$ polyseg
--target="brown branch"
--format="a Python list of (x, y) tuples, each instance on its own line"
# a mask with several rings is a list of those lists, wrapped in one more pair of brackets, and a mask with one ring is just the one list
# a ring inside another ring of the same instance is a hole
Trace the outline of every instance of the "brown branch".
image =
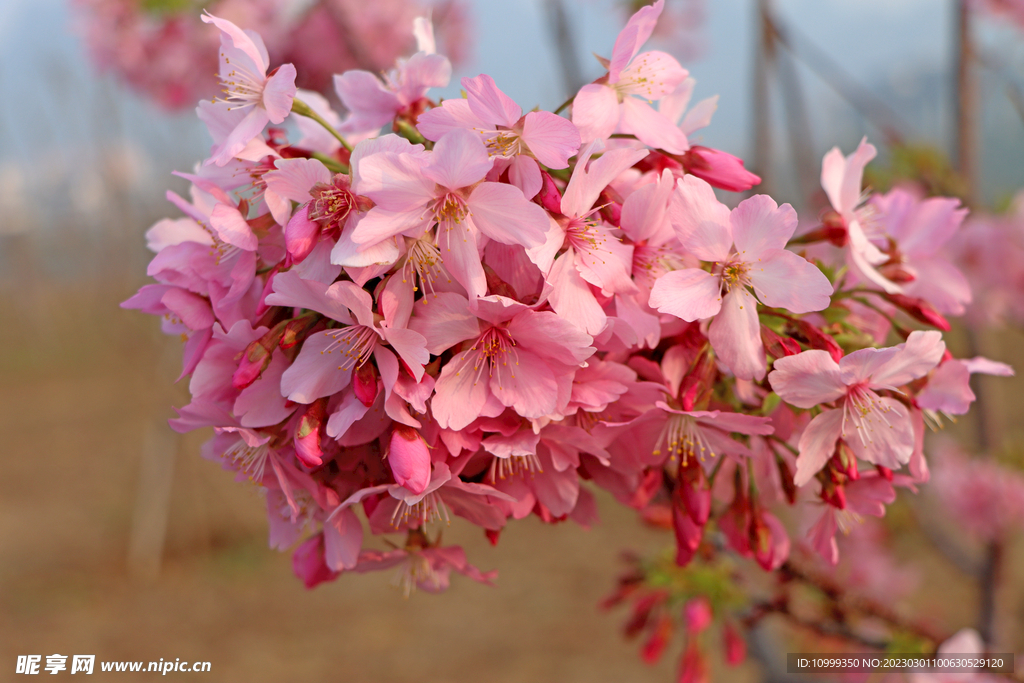
[(905, 618), (889, 606), (863, 596), (854, 595), (832, 579), (817, 574), (809, 570), (798, 567), (790, 560), (779, 569), (785, 576), (802, 581), (817, 588), (840, 607), (882, 620), (897, 629), (923, 637), (937, 644), (941, 643), (948, 639), (949, 635), (924, 623)]

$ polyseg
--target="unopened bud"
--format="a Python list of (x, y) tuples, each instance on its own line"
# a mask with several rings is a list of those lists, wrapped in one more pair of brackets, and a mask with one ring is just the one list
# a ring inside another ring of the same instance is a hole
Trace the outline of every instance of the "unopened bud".
[(557, 214), (561, 214), (561, 203), (562, 197), (550, 174), (545, 171), (541, 171), (542, 183), (541, 189), (535, 199), (542, 207), (551, 212)]
[(843, 358), (844, 352), (837, 342), (829, 335), (825, 333), (810, 323), (803, 320), (799, 320), (794, 323), (799, 335), (805, 339), (808, 346), (814, 349), (823, 350), (827, 351), (837, 363)]
[(323, 464), (323, 453), (320, 447), (320, 435), (326, 413), (327, 398), (321, 398), (310, 404), (300, 419), (295, 432), (294, 442), (296, 455), (302, 463), (309, 467), (318, 467)]
[(799, 342), (792, 338), (787, 336), (781, 336), (773, 330), (764, 325), (761, 325), (761, 338), (767, 353), (777, 358), (781, 358), (786, 356), (795, 355), (801, 352)]
[(943, 331), (949, 331), (951, 327), (948, 321), (928, 302), (923, 299), (899, 294), (882, 293), (884, 297), (891, 303), (898, 307), (912, 317), (919, 321)]
[(378, 382), (378, 373), (376, 368), (372, 362), (367, 362), (357, 367), (352, 377), (353, 390), (358, 400), (366, 407), (371, 407), (376, 400), (379, 391)]

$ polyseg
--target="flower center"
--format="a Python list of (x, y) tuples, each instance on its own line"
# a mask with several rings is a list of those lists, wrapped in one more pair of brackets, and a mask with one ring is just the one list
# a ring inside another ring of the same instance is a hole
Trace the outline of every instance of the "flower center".
[[(436, 295), (433, 284), (434, 278), (446, 277), (451, 282), (444, 268), (439, 249), (428, 241), (423, 239), (416, 239), (408, 249), (405, 265), (403, 267), (403, 282), (407, 281), (407, 272), (411, 267), (414, 279), (413, 292), (428, 289)], [(419, 287), (415, 283), (416, 278), (419, 282)]]
[(269, 448), (267, 444), (263, 444), (253, 447), (248, 445), (243, 439), (239, 439), (223, 453), (223, 458), (229, 462), (237, 471), (245, 473), (251, 481), (258, 484), (263, 480), (264, 471), (269, 453)]
[(489, 478), (492, 483), (496, 483), (498, 479), (502, 480), (520, 475), (524, 478), (528, 475), (532, 476), (536, 472), (544, 473), (537, 454), (529, 454), (527, 455), (517, 455), (506, 457), (495, 456), (492, 460), (489, 473)]
[(339, 228), (350, 214), (355, 203), (355, 198), (347, 186), (347, 182), (343, 185), (336, 177), (335, 181), (331, 184), (318, 183), (310, 190), (310, 194), (313, 198), (310, 204), (308, 215), (310, 220), (316, 221), (329, 230)]
[[(233, 110), (262, 104), (264, 85), (264, 78), (256, 75), (244, 67), (234, 66), (230, 72), (222, 79), (221, 83), (224, 87), (223, 92), (225, 96), (222, 100), (232, 105), (229, 109)], [(222, 54), (222, 58), (229, 64), (229, 60)]]
[(355, 366), (361, 366), (367, 361), (379, 340), (379, 336), (372, 328), (362, 325), (354, 325), (341, 329), (328, 332), (328, 336), (333, 340), (321, 353), (331, 354), (336, 350), (341, 350), (342, 361), (337, 369), (349, 369)]
[[(504, 369), (509, 368), (509, 362), (511, 358), (513, 366), (518, 366), (519, 362), (515, 347), (516, 343), (506, 328), (491, 327), (480, 336), (470, 350), (478, 352), (473, 368), (477, 375), (477, 382), (487, 365), (489, 377), (496, 374), (499, 380), (499, 389), (502, 388)], [(514, 369), (509, 369), (511, 379), (515, 379)]]
[(431, 208), (435, 220), (440, 224), (460, 223), (468, 215), (469, 211), (468, 207), (464, 199), (456, 193), (449, 191), (434, 201)]
[(413, 505), (400, 500), (392, 516), (391, 526), (396, 529), (404, 525), (419, 527), (431, 522), (443, 520), (450, 525), (450, 518), (448, 510), (443, 501), (434, 491), (427, 494)]
[(486, 136), (485, 145), (488, 151), (489, 156), (494, 157), (509, 157), (517, 155), (524, 151), (519, 135), (515, 132), (510, 130), (483, 130), (482, 133)]
[(737, 286), (747, 286), (751, 284), (748, 274), (750, 267), (748, 263), (741, 261), (734, 261), (722, 265), (721, 276), (724, 287), (728, 291)]
[(690, 456), (696, 456), (700, 461), (704, 461), (706, 456), (715, 457), (716, 453), (694, 418), (690, 416), (671, 413), (656, 442), (655, 448), (652, 454), (656, 456), (662, 456), (664, 447), (670, 460), (675, 460), (678, 456), (685, 466)]
[(887, 413), (892, 412), (892, 408), (883, 402), (877, 394), (863, 385), (855, 385), (850, 390), (843, 404), (843, 411), (842, 434), (844, 438), (848, 433), (847, 425), (851, 424), (864, 447), (872, 443), (876, 433), (886, 429), (891, 429), (892, 425), (887, 418)]

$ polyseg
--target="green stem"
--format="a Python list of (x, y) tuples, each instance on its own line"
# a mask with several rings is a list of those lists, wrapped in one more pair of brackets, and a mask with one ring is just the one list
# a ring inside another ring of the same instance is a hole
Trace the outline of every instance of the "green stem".
[(571, 105), (576, 95), (572, 95), (556, 109), (553, 113), (558, 114)]
[(908, 337), (910, 332), (904, 326), (900, 324), (889, 314), (863, 297), (859, 297), (853, 296), (852, 299), (873, 310), (884, 317), (893, 327), (896, 332), (905, 339)]
[(330, 124), (305, 103), (297, 98), (294, 98), (292, 106), (292, 112), (302, 116), (308, 117), (317, 122), (327, 130), (332, 136), (336, 138), (339, 142), (347, 151), (351, 152), (353, 148)]
[(419, 132), (416, 128), (406, 121), (399, 119), (396, 124), (398, 134), (405, 138), (414, 144), (422, 144), (427, 140)]
[(349, 167), (341, 163), (335, 159), (327, 155), (320, 152), (312, 152), (311, 156), (322, 163), (333, 173), (349, 173)]

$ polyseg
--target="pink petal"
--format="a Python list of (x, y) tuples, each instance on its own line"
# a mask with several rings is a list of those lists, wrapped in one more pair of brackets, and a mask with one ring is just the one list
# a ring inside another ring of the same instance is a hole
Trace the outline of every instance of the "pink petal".
[(336, 299), (327, 296), (327, 286), (320, 282), (305, 280), (292, 271), (277, 273), (273, 281), (274, 293), (267, 296), (266, 302), (271, 305), (303, 308), (313, 310), (335, 320), (348, 324), (353, 324), (353, 320), (347, 308)]
[(467, 93), (467, 100), (472, 113), (482, 120), (492, 125), (512, 128), (522, 115), (522, 110), (517, 104), (497, 87), (494, 81), (489, 75), (482, 74), (474, 78), (463, 77), (460, 82)]
[(351, 508), (345, 508), (324, 522), (325, 562), (330, 569), (337, 571), (344, 569), (353, 569), (357, 564), (363, 538), (363, 528), (358, 518)]
[(209, 301), (205, 298), (183, 289), (176, 287), (170, 287), (160, 298), (160, 302), (173, 313), (191, 330), (199, 330), (212, 327), (215, 321)]
[(533, 480), (533, 487), (538, 500), (553, 516), (558, 517), (569, 514), (575, 508), (580, 492), (579, 476), (575, 470), (571, 469), (562, 472), (552, 469), (545, 468), (543, 472), (537, 474)]
[(536, 419), (554, 412), (557, 405), (558, 389), (550, 368), (537, 356), (520, 346), (513, 358), (507, 361), (501, 360), (494, 363), (489, 383), (492, 394), (504, 405), (513, 408), (519, 416), (529, 419)]
[(219, 166), (224, 166), (246, 147), (247, 143), (261, 133), (269, 121), (269, 116), (266, 110), (261, 107), (252, 107), (241, 121), (235, 126), (224, 140), (211, 151), (211, 156), (204, 164), (215, 164)]
[(411, 371), (417, 382), (423, 377), (423, 366), (429, 362), (430, 354), (425, 348), (426, 340), (420, 333), (410, 329), (385, 327), (382, 332), (387, 342), (399, 355)]
[(831, 507), (827, 507), (819, 519), (808, 532), (808, 540), (816, 552), (833, 566), (838, 563), (839, 555), (838, 546), (835, 540), (835, 534), (838, 529), (834, 511)]
[(590, 345), (593, 341), (592, 337), (582, 332), (574, 326), (554, 313), (549, 311), (537, 312), (527, 309), (512, 318), (507, 328), (518, 345), (557, 365), (561, 364), (574, 370), (594, 353), (595, 349)]
[(388, 463), (397, 483), (415, 494), (419, 494), (425, 491), (430, 480), (431, 470), (431, 460), (429, 451), (425, 442), (415, 430), (406, 428), (397, 428), (393, 431), (390, 443), (390, 450), (387, 456)]
[(980, 373), (989, 375), (1007, 377), (1014, 376), (1015, 372), (1012, 366), (1001, 362), (995, 361), (980, 356), (970, 359), (966, 359), (962, 361), (971, 374)]
[(435, 296), (423, 298), (415, 304), (414, 314), (409, 324), (409, 328), (418, 332), (426, 339), (426, 347), (431, 354), (438, 355), (459, 342), (480, 336), (481, 331), (477, 317), (469, 312), (468, 302), (464, 296), (448, 292), (441, 292)]
[(864, 168), (877, 154), (875, 147), (867, 143), (865, 137), (851, 157), (844, 158), (839, 148), (835, 147), (827, 153), (823, 160), (821, 178), (821, 183), (833, 207), (844, 216), (852, 213), (859, 202)]
[(478, 351), (465, 351), (456, 355), (444, 365), (435, 385), (435, 393), (431, 401), (431, 412), (440, 427), (455, 430), (464, 429), (480, 415), (490, 393), (486, 377), (480, 377), (480, 372), (473, 366), (481, 359)]
[(386, 88), (379, 78), (370, 72), (359, 70), (349, 70), (342, 74), (334, 76), (334, 86), (339, 98), (349, 111), (356, 113), (372, 127), (378, 128), (391, 120), (402, 106), (395, 94)]
[[(300, 261), (306, 258), (319, 241), (320, 231), (320, 225), (308, 218), (309, 205), (307, 204), (299, 209), (287, 222), (284, 235), (285, 239), (286, 250), (295, 260)], [(288, 209), (291, 208), (289, 202)]]
[(591, 335), (599, 334), (606, 325), (607, 317), (603, 309), (597, 301), (588, 284), (583, 280), (574, 264), (575, 254), (571, 248), (556, 260), (547, 280), (553, 288), (547, 300), (559, 316), (575, 325), (579, 329)]
[(259, 378), (241, 392), (235, 401), (232, 410), (235, 415), (240, 417), (241, 426), (256, 428), (276, 425), (288, 417), (293, 412), (294, 407), (286, 407), (286, 400), (281, 394), (281, 379), (284, 372), (289, 366), (289, 362), (282, 353), (278, 352)]
[(599, 147), (598, 143), (593, 143), (582, 150), (562, 199), (561, 208), (563, 214), (572, 217), (581, 217), (589, 212), (602, 191), (622, 173), (647, 156), (648, 151), (644, 149), (621, 148), (610, 150), (587, 166), (589, 158)]
[(794, 313), (804, 313), (823, 310), (829, 306), (833, 288), (827, 277), (816, 266), (797, 254), (783, 249), (765, 251), (759, 260), (748, 262), (750, 267), (749, 276), (754, 291), (760, 301), (767, 306), (784, 308)]
[[(679, 126), (685, 135), (690, 136), (696, 131), (706, 127), (711, 124), (711, 118), (717, 109), (719, 97), (720, 96), (716, 95), (700, 101), (686, 114)], [(660, 108), (663, 108), (663, 104), (665, 97), (660, 102)]]
[(608, 294), (620, 293), (625, 294), (637, 293), (638, 289), (631, 277), (633, 258), (633, 245), (625, 243), (613, 235), (605, 228), (599, 225), (589, 230), (589, 239), (577, 243), (578, 253), (575, 263), (581, 275), (586, 281), (599, 287)]
[(268, 79), (263, 88), (262, 103), (272, 124), (281, 124), (289, 114), (296, 94), (295, 80), (296, 76), (296, 68), (291, 64), (284, 64), (277, 68), (275, 73)]
[(673, 154), (682, 154), (690, 148), (685, 134), (670, 121), (646, 102), (634, 97), (628, 97), (622, 103), (621, 116), (619, 130), (624, 133), (635, 135), (641, 142), (655, 149), (661, 149)]
[(332, 284), (325, 293), (326, 298), (339, 304), (354, 314), (359, 324), (368, 327), (374, 327), (373, 300), (371, 294), (352, 282), (343, 281)]
[(802, 486), (808, 483), (815, 474), (822, 469), (834, 453), (836, 443), (841, 435), (843, 420), (843, 410), (825, 410), (813, 419), (805, 429), (799, 441), (799, 455), (796, 461), (796, 472), (794, 476), (794, 482), (796, 486)]
[(635, 243), (648, 239), (659, 231), (664, 223), (670, 197), (675, 186), (675, 180), (670, 170), (665, 169), (657, 182), (644, 185), (634, 191), (624, 200), (619, 225)]
[[(353, 230), (346, 230), (332, 248), (330, 259), (332, 263), (349, 268), (365, 268), (389, 264), (397, 260), (400, 254), (394, 237), (367, 244), (356, 244), (351, 238)], [(360, 284), (364, 284), (367, 279), (378, 275), (370, 275), (359, 283), (354, 275), (353, 280)]]
[(530, 157), (523, 155), (518, 155), (511, 160), (508, 169), (509, 181), (522, 192), (525, 199), (529, 200), (536, 196), (543, 184), (541, 173), (537, 161)]
[[(362, 254), (371, 248), (379, 245), (398, 235), (405, 233), (416, 236), (428, 226), (428, 222), (433, 216), (421, 206), (399, 211), (391, 211), (379, 206), (374, 207), (356, 223), (355, 228), (348, 233), (349, 240), (357, 246), (358, 253)], [(370, 259), (369, 255), (361, 259), (348, 258), (348, 261), (362, 262)], [(389, 245), (386, 252), (392, 251)]]
[(290, 200), (301, 204), (310, 201), (310, 190), (318, 183), (327, 184), (331, 182), (332, 178), (331, 172), (317, 159), (294, 158), (296, 159), (279, 159), (275, 161), (276, 170), (269, 171), (263, 175), (268, 188), (280, 195)]
[(582, 87), (574, 98), (572, 108), (572, 122), (577, 128), (584, 143), (596, 140), (606, 140), (614, 133), (620, 118), (620, 109), (617, 95), (613, 89), (605, 85), (591, 83)]
[[(936, 367), (943, 356), (946, 348), (939, 331), (915, 331), (910, 334), (906, 342), (896, 347), (899, 351), (871, 372), (870, 377), (872, 385), (896, 387), (923, 376)], [(840, 364), (844, 371), (844, 380), (846, 375), (846, 365)]]
[(486, 236), (504, 244), (518, 244), (528, 248), (538, 246), (544, 242), (550, 223), (545, 211), (535, 204), (526, 200), (519, 189), (506, 184), (485, 182), (475, 188), (468, 201), (472, 223)]
[(223, 241), (246, 251), (255, 251), (258, 246), (258, 239), (239, 211), (235, 207), (217, 203), (210, 215), (209, 224), (217, 233), (219, 238)]
[(260, 44), (256, 43), (250, 32), (244, 31), (232, 22), (206, 13), (201, 16), (201, 20), (205, 23), (213, 23), (222, 33), (222, 39), (230, 40), (232, 45), (251, 59), (258, 73), (253, 75), (265, 76), (268, 66), (265, 47), (257, 34), (256, 39), (260, 40)]
[(685, 249), (703, 261), (714, 262), (722, 262), (728, 259), (733, 241), (729, 209), (717, 200), (711, 187), (708, 183), (692, 175), (688, 174), (678, 181), (670, 208), (670, 221)]
[(912, 422), (905, 406), (894, 398), (876, 398), (873, 407), (873, 411), (861, 419), (862, 429), (853, 430), (848, 423), (844, 439), (859, 459), (895, 470), (908, 463), (913, 453), (915, 444), (915, 436)]
[[(667, 118), (675, 124), (678, 125), (689, 104), (696, 82), (695, 78), (687, 77), (670, 93), (662, 97), (659, 101), (658, 110)], [(717, 96), (713, 98), (717, 103)]]
[(650, 306), (663, 313), (668, 313), (688, 322), (704, 319), (718, 314), (722, 306), (722, 298), (720, 294), (720, 278), (700, 269), (688, 268), (667, 273), (656, 281), (652, 289), (649, 301)]
[(426, 204), (435, 198), (436, 194), (434, 182), (425, 176), (423, 170), (425, 160), (414, 154), (383, 151), (364, 156), (359, 163), (358, 192), (372, 199), (377, 205), (376, 209), (382, 209), (392, 212), (420, 212)]
[(351, 381), (352, 367), (341, 367), (346, 359), (341, 350), (328, 350), (335, 342), (336, 330), (328, 330), (313, 335), (307, 338), (294, 362), (284, 373), (281, 379), (281, 393), (290, 400), (299, 403), (308, 404), (319, 398), (333, 395), (348, 386)]
[(955, 359), (946, 361), (932, 373), (925, 388), (918, 393), (916, 397), (917, 404), (920, 408), (939, 411), (954, 415), (967, 414), (970, 404), (977, 398), (969, 386), (970, 374), (967, 365)]
[(773, 390), (786, 402), (799, 408), (809, 409), (820, 404), (835, 401), (846, 393), (847, 387), (842, 378), (839, 366), (827, 351), (819, 350), (808, 350), (795, 355), (775, 360), (772, 373), (767, 377)]
[(568, 159), (577, 154), (581, 143), (580, 132), (572, 122), (549, 112), (538, 111), (528, 113), (525, 118), (521, 137), (537, 160), (551, 169), (560, 169), (568, 167)]
[[(636, 56), (629, 66), (615, 82), (620, 93), (637, 96), (648, 102), (656, 101), (675, 90), (680, 84), (684, 82), (689, 74), (673, 56), (660, 51), (648, 51)], [(674, 129), (676, 123), (667, 117), (663, 117)]]
[(464, 129), (456, 129), (446, 134), (436, 143), (429, 162), (422, 171), (425, 176), (440, 185), (451, 190), (467, 187), (482, 180), (490, 170), (493, 164), (479, 135)]
[(487, 285), (477, 244), (476, 233), (471, 227), (471, 221), (464, 221), (463, 223), (454, 225), (447, 223), (439, 224), (437, 238), (444, 267), (458, 283), (464, 287), (471, 299), (479, 298), (486, 294)]
[(612, 57), (609, 64), (609, 75), (611, 82), (617, 82), (620, 73), (628, 64), (651, 35), (664, 7), (664, 0), (659, 0), (651, 5), (643, 7), (633, 14), (622, 31), (618, 35), (612, 51)]
[(326, 434), (332, 438), (340, 438), (344, 436), (352, 425), (363, 417), (370, 408), (357, 398), (354, 392), (345, 392), (341, 402), (326, 424)]
[(766, 371), (766, 357), (760, 334), (760, 327), (755, 298), (743, 287), (732, 289), (723, 299), (720, 312), (714, 318), (709, 329), (708, 337), (714, 351), (738, 379), (761, 381)]
[(493, 125), (489, 125), (473, 113), (467, 100), (460, 98), (445, 100), (440, 107), (434, 107), (421, 114), (417, 119), (417, 130), (428, 140), (436, 141), (452, 130), (461, 129), (475, 129), (484, 130), (493, 129)]
[(907, 295), (924, 299), (943, 314), (960, 316), (965, 312), (965, 306), (972, 301), (971, 287), (964, 275), (952, 264), (940, 257), (913, 262), (912, 266), (916, 279), (904, 286), (904, 291)]
[(741, 259), (748, 262), (757, 261), (768, 250), (783, 249), (795, 231), (798, 223), (797, 214), (789, 204), (779, 207), (773, 199), (766, 195), (756, 195), (741, 202), (730, 214), (730, 221), (734, 243)]

